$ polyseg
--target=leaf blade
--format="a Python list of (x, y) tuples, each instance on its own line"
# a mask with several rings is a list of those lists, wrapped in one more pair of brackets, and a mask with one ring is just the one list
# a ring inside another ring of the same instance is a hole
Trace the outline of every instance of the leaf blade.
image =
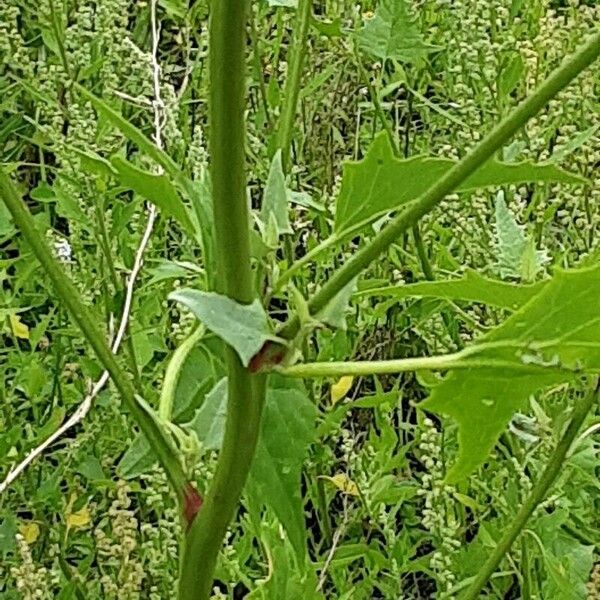
[[(489, 367), (452, 371), (420, 406), (424, 409), (450, 416), (459, 427), (459, 455), (447, 478), (451, 481), (457, 481), (467, 476), (484, 461), (513, 414), (521, 408), (531, 394), (547, 386), (571, 381), (581, 373), (600, 372), (600, 316), (597, 309), (597, 298), (600, 293), (600, 265), (569, 271), (559, 271), (540, 293), (503, 323), (475, 344), (473, 355), (485, 360), (503, 360), (505, 365), (502, 369)], [(527, 374), (517, 368), (523, 364), (539, 366), (538, 371)], [(506, 367), (512, 363), (515, 369)]]
[(252, 304), (242, 305), (225, 296), (211, 292), (206, 292), (185, 288), (169, 294), (169, 299), (179, 302), (187, 306), (206, 327), (235, 349), (243, 363), (246, 367), (267, 341), (281, 341), (271, 331), (267, 316), (259, 300), (255, 300)]
[[(334, 228), (337, 235), (362, 223), (366, 225), (386, 213), (400, 208), (417, 199), (456, 164), (454, 160), (424, 156), (419, 156), (406, 159), (396, 158), (386, 134), (382, 132), (376, 136), (364, 158), (358, 161), (348, 161), (344, 163), (341, 191), (336, 201)], [(587, 180), (549, 163), (537, 164), (529, 162), (505, 163), (493, 159), (485, 164), (474, 174), (465, 180), (456, 191), (465, 192), (481, 188), (536, 181), (584, 184)]]

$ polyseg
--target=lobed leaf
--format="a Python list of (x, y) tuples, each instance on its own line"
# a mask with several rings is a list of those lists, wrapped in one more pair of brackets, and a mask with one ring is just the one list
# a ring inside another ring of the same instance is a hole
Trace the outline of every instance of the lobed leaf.
[[(453, 160), (433, 157), (419, 156), (408, 159), (397, 159), (385, 132), (381, 132), (372, 143), (365, 158), (358, 161), (349, 161), (344, 164), (341, 190), (336, 202), (335, 230), (338, 234), (361, 224), (365, 225), (388, 212), (399, 209), (418, 198), (457, 163)], [(557, 182), (583, 185), (587, 180), (575, 174), (570, 173), (550, 163), (537, 164), (529, 162), (505, 163), (492, 159), (464, 181), (456, 191), (463, 192), (481, 188), (529, 182)]]
[(425, 42), (417, 25), (414, 17), (410, 14), (406, 0), (381, 0), (373, 18), (367, 21), (362, 29), (356, 35), (360, 48), (375, 57), (385, 60), (392, 59), (407, 62), (412, 62), (442, 48), (431, 45)]
[(478, 341), (469, 354), (486, 366), (453, 371), (438, 385), (434, 388), (430, 397), (421, 404), (421, 408), (452, 417), (458, 423), (459, 451), (458, 460), (447, 476), (449, 481), (456, 481), (468, 475), (485, 460), (500, 434), (507, 425), (514, 413), (521, 409), (530, 395), (547, 386), (571, 381), (582, 372), (600, 372), (600, 313), (598, 309), (598, 298), (600, 294), (600, 266), (559, 272), (545, 286), (540, 293), (503, 323)]

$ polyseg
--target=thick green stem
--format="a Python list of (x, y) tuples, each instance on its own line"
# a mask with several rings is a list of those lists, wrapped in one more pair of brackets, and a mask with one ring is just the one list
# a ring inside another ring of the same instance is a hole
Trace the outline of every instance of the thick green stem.
[(184, 501), (185, 489), (187, 480), (177, 451), (168, 437), (155, 420), (151, 418), (136, 399), (135, 390), (128, 377), (122, 369), (110, 349), (101, 331), (96, 325), (97, 319), (84, 304), (78, 291), (65, 273), (64, 269), (53, 256), (49, 247), (37, 230), (33, 219), (8, 176), (0, 169), (0, 194), (14, 221), (52, 282), (60, 299), (68, 309), (100, 361), (111, 377), (125, 404), (149, 442), (159, 461), (164, 468), (170, 481), (180, 501)]
[[(543, 82), (533, 94), (519, 105), (506, 117), (470, 152), (431, 187), (417, 200), (397, 216), (333, 275), (308, 303), (311, 314), (316, 314), (322, 309), (355, 277), (390, 246), (404, 231), (413, 226), (487, 161), (532, 117), (536, 115), (546, 104), (597, 58), (600, 53), (600, 32), (595, 32), (574, 55), (570, 57)], [(281, 330), (280, 335), (287, 339), (294, 337), (301, 325), (296, 315)]]
[(289, 69), (286, 81), (283, 104), (278, 132), (278, 147), (282, 153), (282, 163), (284, 172), (289, 172), (290, 152), (294, 122), (296, 114), (302, 74), (306, 51), (308, 32), (312, 10), (312, 0), (299, 0), (297, 18), (288, 69)]
[[(246, 192), (245, 165), (245, 64), (247, 0), (220, 0), (211, 4), (209, 53), (211, 85), (210, 102), (210, 149), (216, 248), (218, 267), (217, 291), (243, 303), (251, 303), (254, 298), (254, 286), (251, 266), (249, 214)], [(228, 347), (228, 407), (224, 438), (214, 478), (203, 505), (187, 533), (181, 565), (179, 596), (181, 600), (206, 600), (211, 594), (213, 573), (224, 536), (236, 510), (253, 458), (258, 438), (266, 387), (266, 375), (253, 375), (243, 366), (234, 350)]]
[(522, 505), (509, 528), (504, 534), (478, 573), (466, 592), (461, 596), (461, 600), (475, 600), (480, 597), (480, 593), (497, 568), (499, 564), (525, 526), (537, 506), (542, 502), (550, 488), (563, 468), (565, 458), (581, 426), (599, 394), (597, 388), (576, 404), (571, 420), (549, 461), (542, 475), (529, 496)]

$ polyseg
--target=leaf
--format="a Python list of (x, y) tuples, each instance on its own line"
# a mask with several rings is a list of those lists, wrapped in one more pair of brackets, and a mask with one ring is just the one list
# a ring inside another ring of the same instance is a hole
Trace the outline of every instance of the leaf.
[(17, 522), (13, 514), (10, 513), (5, 515), (0, 523), (0, 556), (5, 557), (15, 549), (15, 536), (17, 532)]
[(65, 189), (57, 179), (52, 188), (55, 195), (56, 203), (56, 207), (58, 214), (68, 219), (69, 220), (80, 224), (89, 230), (93, 230), (93, 225), (88, 216), (82, 209), (78, 200), (72, 196), (71, 192)]
[(165, 152), (160, 149), (147, 137), (137, 128), (125, 119), (103, 100), (97, 97), (78, 83), (72, 84), (82, 96), (92, 103), (96, 110), (100, 113), (128, 139), (137, 145), (138, 148), (151, 158), (158, 164), (164, 168), (167, 173), (176, 179), (182, 177), (182, 173), (177, 165)]
[(330, 326), (345, 331), (347, 327), (346, 316), (351, 297), (356, 289), (357, 282), (357, 278), (354, 278), (339, 291), (336, 295), (315, 317), (317, 320)]
[(269, 388), (262, 420), (259, 442), (250, 473), (247, 490), (256, 500), (269, 506), (285, 529), (298, 558), (298, 562), (304, 562), (306, 551), (306, 533), (304, 519), (304, 509), (300, 483), (300, 477), (308, 446), (315, 438), (316, 408), (304, 392), (297, 388)]
[(76, 470), (82, 475), (92, 482), (102, 481), (107, 479), (100, 462), (96, 456), (88, 455), (79, 463)]
[(450, 372), (421, 405), (423, 409), (450, 416), (458, 425), (459, 452), (457, 461), (447, 476), (448, 481), (454, 482), (465, 477), (485, 461), (500, 434), (506, 427), (514, 413), (522, 409), (530, 395), (547, 386), (571, 381), (584, 372), (600, 372), (600, 314), (598, 310), (598, 297), (600, 293), (600, 265), (569, 271), (559, 270), (538, 295), (491, 332), (483, 337), (469, 349), (469, 356), (483, 365)]
[(267, 340), (280, 341), (271, 331), (267, 316), (258, 298), (252, 304), (244, 305), (236, 302), (228, 297), (211, 292), (206, 292), (186, 288), (171, 293), (168, 298), (186, 305), (204, 325), (236, 350), (244, 366), (248, 366), (251, 359), (262, 347)]
[(139, 434), (129, 446), (119, 462), (117, 466), (117, 472), (120, 477), (127, 480), (135, 478), (144, 473), (150, 470), (157, 460), (148, 441), (143, 434)]
[(534, 239), (528, 239), (522, 226), (518, 225), (512, 214), (509, 210), (504, 199), (504, 193), (499, 191), (496, 198), (495, 207), (496, 239), (497, 263), (498, 271), (501, 277), (512, 277), (529, 281), (533, 280), (547, 259), (543, 251), (536, 251)]
[(444, 281), (426, 281), (410, 284), (380, 287), (362, 290), (355, 295), (359, 297), (370, 297), (375, 296), (392, 297), (400, 300), (412, 297), (429, 297), (442, 298), (453, 301), (460, 300), (483, 303), (511, 310), (515, 310), (524, 304), (541, 291), (546, 284), (545, 281), (527, 285), (510, 283), (486, 278), (480, 275), (474, 270), (468, 269), (462, 278)]
[(91, 150), (88, 149), (84, 151), (75, 147), (71, 147), (70, 150), (74, 152), (79, 158), (81, 162), (81, 167), (87, 172), (94, 173), (104, 179), (117, 176), (117, 173), (110, 162)]
[(497, 253), (497, 265), (499, 273), (501, 277), (512, 277), (519, 278), (520, 274), (522, 259), (525, 249), (527, 243), (523, 227), (517, 224), (515, 219), (509, 210), (504, 199), (504, 194), (500, 191), (496, 197), (495, 208), (496, 239)]
[(339, 490), (343, 493), (347, 495), (354, 496), (359, 496), (359, 491), (357, 486), (355, 482), (351, 479), (344, 473), (339, 473), (331, 477), (329, 476), (318, 476), (322, 479), (328, 480), (330, 482)]
[(392, 59), (407, 62), (411, 62), (426, 57), (429, 53), (437, 51), (442, 48), (427, 44), (422, 37), (414, 17), (410, 14), (406, 0), (381, 0), (375, 14), (374, 18), (368, 20), (356, 36), (361, 49), (370, 54), (383, 60)]
[[(341, 190), (336, 202), (335, 230), (338, 234), (360, 224), (366, 225), (388, 212), (395, 210), (418, 198), (456, 164), (454, 160), (422, 156), (405, 159), (396, 159), (386, 133), (382, 131), (374, 140), (364, 158), (359, 161), (348, 161), (344, 163)], [(504, 163), (492, 158), (458, 187), (457, 191), (462, 192), (488, 187), (528, 182), (549, 181), (577, 184), (587, 183), (586, 179), (563, 170), (550, 163), (534, 163), (528, 162)]]
[(7, 237), (14, 235), (15, 229), (12, 223), (12, 216), (8, 210), (3, 201), (0, 205), (0, 240)]
[(213, 353), (207, 345), (203, 343), (193, 349), (186, 358), (178, 377), (173, 402), (172, 420), (177, 423), (189, 420), (193, 417), (196, 409), (201, 406), (206, 396), (223, 376), (225, 371), (221, 359)]
[(195, 432), (203, 447), (209, 450), (216, 450), (220, 449), (222, 443), (225, 426), (227, 407), (227, 378), (222, 378), (205, 397), (204, 401), (200, 407), (196, 412), (192, 421), (183, 426)]
[(28, 545), (33, 544), (39, 538), (40, 532), (40, 528), (38, 524), (32, 521), (28, 521), (20, 524), (19, 527), (19, 531)]
[[(173, 401), (172, 416), (172, 421), (177, 424), (193, 418), (194, 412), (202, 403), (206, 394), (211, 388), (222, 372), (222, 366), (218, 358), (211, 353), (210, 349), (202, 344), (192, 350), (186, 358), (178, 378)], [(138, 434), (122, 457), (117, 466), (117, 472), (122, 479), (133, 479), (149, 471), (156, 462), (155, 454), (143, 434)]]
[(175, 188), (166, 175), (152, 174), (137, 167), (120, 156), (112, 156), (111, 163), (117, 172), (120, 183), (124, 186), (131, 189), (160, 208), (166, 215), (175, 219), (189, 234), (194, 235), (195, 229), (188, 214), (186, 206)]
[(467, 495), (458, 492), (454, 492), (453, 496), (456, 500), (476, 513), (482, 510), (482, 507), (471, 497)]
[(351, 388), (353, 383), (353, 376), (343, 376), (335, 383), (331, 385), (330, 394), (332, 407), (336, 404), (342, 399), (344, 398)]
[(501, 96), (505, 98), (511, 94), (517, 86), (524, 72), (524, 63), (520, 53), (516, 52), (512, 57), (506, 66), (502, 71), (499, 78), (498, 86), (498, 90)]
[(594, 564), (594, 545), (583, 545), (579, 540), (566, 533), (563, 525), (569, 525), (567, 511), (560, 508), (551, 513), (543, 513), (532, 526), (538, 534), (539, 538), (532, 532), (530, 533), (537, 543), (543, 558), (547, 574), (542, 581), (542, 597), (557, 600), (584, 600), (589, 597), (586, 585), (590, 579), (590, 573)]
[(555, 149), (550, 159), (551, 162), (559, 162), (571, 154), (576, 150), (582, 146), (593, 137), (600, 128), (600, 124), (592, 126), (589, 128), (578, 134), (563, 146), (559, 148)]
[(281, 150), (277, 150), (272, 160), (268, 177), (263, 196), (261, 211), (261, 219), (266, 229), (268, 225), (272, 214), (273, 215), (278, 235), (292, 233), (288, 212), (289, 204), (289, 193), (286, 187), (285, 178), (282, 166)]
[(11, 327), (13, 333), (16, 338), (28, 340), (29, 338), (29, 329), (27, 325), (22, 322), (20, 316), (12, 312), (9, 316)]

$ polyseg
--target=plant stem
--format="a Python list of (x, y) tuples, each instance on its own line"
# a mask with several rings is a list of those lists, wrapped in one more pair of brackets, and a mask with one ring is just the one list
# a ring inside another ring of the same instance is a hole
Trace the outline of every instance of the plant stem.
[(33, 219), (7, 174), (0, 169), (0, 194), (14, 221), (52, 282), (60, 299), (68, 309), (105, 369), (110, 375), (125, 404), (149, 442), (163, 468), (180, 501), (184, 500), (184, 492), (187, 480), (176, 449), (167, 435), (140, 405), (136, 399), (134, 388), (125, 372), (121, 368), (101, 332), (96, 325), (97, 319), (84, 304), (78, 291), (65, 273), (64, 269), (53, 256), (49, 247), (37, 230)]
[(297, 17), (291, 51), (291, 56), (288, 64), (289, 68), (284, 91), (284, 100), (279, 124), (277, 146), (282, 151), (282, 166), (286, 174), (289, 170), (291, 141), (300, 88), (300, 84), (306, 51), (308, 32), (312, 10), (312, 0), (299, 0), (297, 11)]
[(270, 129), (271, 123), (271, 115), (269, 107), (266, 89), (263, 63), (260, 55), (259, 38), (255, 20), (255, 16), (252, 12), (250, 16), (250, 35), (253, 48), (253, 58), (256, 82), (258, 81), (259, 91), (267, 124)]
[[(112, 283), (115, 295), (124, 290), (117, 274), (112, 255), (105, 218), (104, 208), (100, 203), (100, 198), (95, 203), (95, 212), (98, 223), (100, 245), (105, 257), (111, 282)], [(142, 394), (142, 384), (132, 339), (129, 329), (129, 323), (127, 323), (127, 328), (125, 332), (125, 343), (128, 366), (133, 375), (135, 387), (138, 393)]]
[(172, 417), (172, 412), (176, 388), (185, 360), (205, 333), (204, 326), (198, 326), (195, 331), (180, 344), (175, 350), (166, 370), (162, 387), (158, 410), (158, 414), (161, 419), (166, 422), (171, 421)]
[(341, 361), (302, 363), (286, 367), (276, 367), (272, 370), (286, 377), (301, 378), (340, 377), (345, 375), (357, 377), (380, 374), (393, 374), (421, 370), (430, 370), (434, 371), (451, 369), (496, 368), (516, 369), (523, 373), (539, 374), (541, 369), (547, 371), (547, 367), (542, 367), (535, 365), (520, 364), (516, 362), (490, 359), (469, 358), (481, 349), (474, 346), (455, 353), (428, 357), (417, 357), (375, 361)]
[[(417, 222), (412, 228), (412, 233), (418, 258), (425, 277), (429, 281), (435, 281), (435, 276), (430, 262), (427, 253), (421, 234), (420, 228)], [(440, 313), (447, 331), (451, 339), (458, 349), (462, 349), (464, 344), (458, 332), (458, 328), (456, 320), (451, 312), (443, 309)]]
[[(479, 144), (423, 194), (422, 196), (389, 222), (375, 237), (344, 264), (323, 286), (308, 303), (311, 314), (316, 314), (326, 306), (345, 286), (393, 243), (404, 231), (413, 226), (487, 161), (532, 117), (538, 113), (546, 104), (597, 58), (600, 53), (600, 32), (596, 32), (587, 40), (575, 54), (565, 60), (537, 89), (534, 93), (511, 111)], [(278, 334), (289, 340), (296, 335), (300, 326), (299, 317), (293, 316)]]
[[(246, 192), (245, 165), (245, 65), (247, 0), (220, 0), (211, 4), (209, 53), (211, 86), (210, 99), (210, 149), (216, 248), (218, 266), (217, 291), (244, 304), (254, 300), (254, 286), (251, 266), (249, 213)], [(179, 594), (181, 600), (207, 600), (212, 589), (213, 573), (224, 536), (233, 517), (252, 462), (258, 438), (266, 388), (266, 376), (251, 374), (241, 363), (235, 351), (230, 346), (227, 350), (228, 376), (228, 399), (225, 432), (214, 478), (203, 505), (188, 531), (182, 555)]]
[(599, 394), (600, 388), (596, 387), (596, 389), (591, 391), (580, 401), (575, 406), (571, 420), (549, 461), (542, 475), (530, 494), (519, 510), (514, 520), (483, 565), (468, 589), (461, 598), (461, 600), (475, 600), (480, 597), (480, 593), (497, 568), (500, 562), (523, 529), (527, 521), (543, 499), (561, 471), (568, 451), (586, 417), (593, 405)]
[(398, 144), (393, 130), (386, 116), (377, 93), (373, 85), (369, 76), (364, 69), (360, 55), (357, 47), (355, 46), (354, 51), (356, 62), (359, 72), (360, 78), (366, 86), (377, 117), (385, 131), (392, 147), (394, 154), (398, 157), (400, 154)]

